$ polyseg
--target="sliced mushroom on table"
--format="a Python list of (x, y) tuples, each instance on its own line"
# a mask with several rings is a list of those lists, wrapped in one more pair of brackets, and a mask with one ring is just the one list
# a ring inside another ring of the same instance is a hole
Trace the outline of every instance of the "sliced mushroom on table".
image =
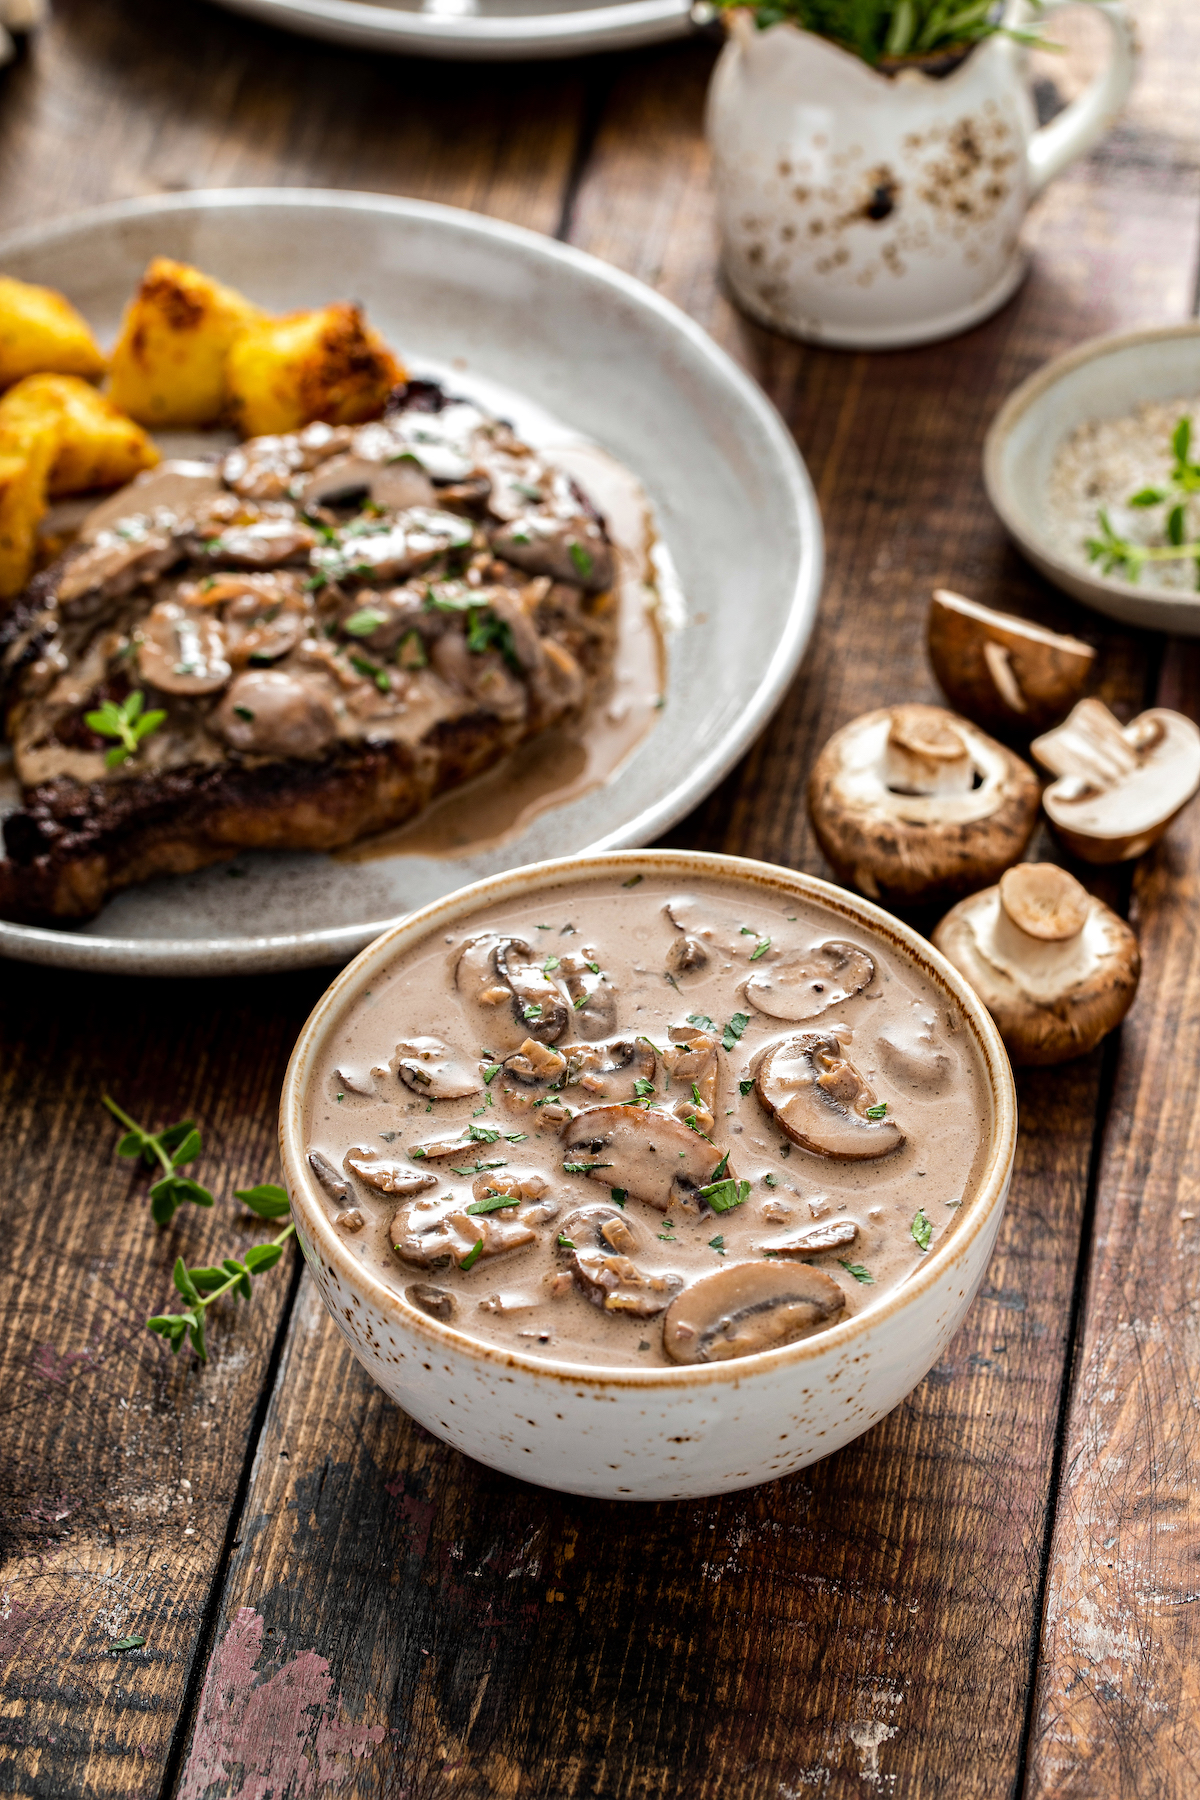
[(697, 1209), (700, 1189), (712, 1182), (715, 1172), (728, 1155), (670, 1113), (635, 1106), (612, 1105), (584, 1109), (567, 1125), (562, 1136), (564, 1160), (579, 1172), (623, 1191), (665, 1213), (672, 1205)]
[(772, 1018), (793, 1022), (813, 1019), (866, 989), (875, 978), (875, 965), (868, 953), (857, 945), (840, 940), (827, 940), (802, 953), (785, 955), (775, 962), (766, 963), (749, 978), (743, 990), (746, 999), (756, 1010)]
[(759, 1063), (755, 1076), (755, 1090), (764, 1108), (791, 1141), (811, 1153), (840, 1161), (868, 1160), (888, 1155), (905, 1143), (905, 1134), (877, 1100), (876, 1095), (846, 1055), (842, 1041), (832, 1033), (810, 1032), (791, 1037), (773, 1046)]
[(1153, 845), (1200, 789), (1200, 731), (1189, 718), (1168, 709), (1151, 709), (1124, 726), (1100, 700), (1081, 700), (1060, 727), (1036, 739), (1030, 748), (1037, 760), (1057, 778), (1042, 795), (1045, 812), (1067, 849), (1093, 865), (1134, 859)]
[(1023, 864), (1007, 872), (999, 885), (960, 903), (940, 922), (931, 941), (957, 967), (991, 1012), (1014, 1064), (1053, 1065), (1085, 1054), (1121, 1021), (1135, 997), (1140, 973), (1140, 956), (1135, 935), (1121, 919), (1066, 871), (1051, 864)]
[(1021, 856), (1036, 824), (1039, 794), (1036, 776), (1022, 760), (963, 718), (936, 707), (908, 703), (862, 715), (833, 735), (818, 757), (809, 783), (809, 805), (817, 840), (839, 879), (889, 906), (950, 900), (992, 882)]
[(1096, 652), (1082, 640), (1057, 634), (1020, 617), (998, 612), (948, 590), (935, 591), (928, 618), (927, 643), (931, 665), (938, 682), (955, 708), (984, 727), (1032, 735), (1057, 723), (1080, 698), (1089, 679)]
[(640, 1227), (615, 1206), (593, 1205), (575, 1210), (562, 1220), (558, 1238), (559, 1251), (566, 1257), (578, 1287), (591, 1303), (606, 1310), (647, 1318), (664, 1311), (684, 1283), (678, 1273), (648, 1269), (633, 1260), (639, 1253), (644, 1257), (648, 1248)]
[(396, 1070), (401, 1081), (414, 1092), (429, 1100), (456, 1100), (482, 1091), (483, 1081), (478, 1072), (456, 1057), (441, 1040), (434, 1037), (419, 1037), (399, 1043), (396, 1048)]
[(674, 1362), (689, 1364), (723, 1361), (778, 1348), (806, 1333), (832, 1324), (844, 1308), (846, 1299), (839, 1285), (828, 1275), (805, 1263), (783, 1264), (775, 1261), (735, 1264), (700, 1277), (673, 1301), (663, 1321), (663, 1348)]

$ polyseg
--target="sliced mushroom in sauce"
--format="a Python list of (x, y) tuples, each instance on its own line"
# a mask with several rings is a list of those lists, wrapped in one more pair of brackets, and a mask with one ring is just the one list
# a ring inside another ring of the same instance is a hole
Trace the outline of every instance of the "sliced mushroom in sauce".
[(845, 1307), (845, 1295), (832, 1277), (804, 1263), (786, 1266), (773, 1262), (735, 1264), (699, 1278), (673, 1301), (663, 1322), (663, 1348), (673, 1361), (690, 1364), (723, 1361), (775, 1349), (833, 1321)]
[(773, 1047), (760, 1064), (754, 1082), (761, 1103), (792, 1142), (816, 1155), (844, 1161), (871, 1159), (890, 1154), (905, 1142), (904, 1134), (845, 1053), (840, 1039), (832, 1034), (812, 1032), (791, 1037)]
[(407, 1087), (431, 1101), (456, 1100), (478, 1093), (483, 1085), (481, 1076), (464, 1062), (458, 1060), (440, 1039), (431, 1036), (411, 1038), (396, 1045), (397, 1075)]
[(586, 1108), (567, 1125), (562, 1136), (564, 1159), (575, 1171), (622, 1190), (664, 1213), (672, 1206), (698, 1207), (700, 1189), (712, 1182), (715, 1172), (728, 1155), (670, 1113), (625, 1104)]
[(762, 967), (745, 983), (745, 997), (756, 1010), (774, 1019), (797, 1022), (813, 1019), (866, 989), (876, 976), (873, 958), (857, 945), (840, 940), (828, 940), (797, 956), (789, 956)]
[(562, 1220), (557, 1246), (567, 1259), (577, 1285), (588, 1301), (610, 1313), (623, 1313), (646, 1319), (662, 1312), (683, 1286), (683, 1277), (675, 1272), (647, 1268), (634, 1260), (640, 1253), (643, 1259), (649, 1250), (637, 1225), (615, 1206), (596, 1205), (579, 1209)]

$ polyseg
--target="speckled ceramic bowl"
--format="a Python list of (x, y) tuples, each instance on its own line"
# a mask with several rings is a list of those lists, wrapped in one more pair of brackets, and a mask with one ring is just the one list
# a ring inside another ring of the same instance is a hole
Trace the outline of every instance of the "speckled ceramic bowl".
[[(669, 1500), (737, 1490), (787, 1474), (839, 1449), (899, 1404), (944, 1352), (981, 1283), (995, 1242), (1011, 1177), (1016, 1135), (1016, 1098), (1008, 1059), (991, 1018), (957, 971), (920, 936), (881, 909), (828, 883), (771, 865), (700, 853), (654, 850), (573, 857), (493, 876), (419, 910), (363, 951), (328, 989), (304, 1027), (288, 1068), (281, 1103), (281, 1157), (302, 1249), (330, 1314), (369, 1374), (419, 1423), (456, 1448), (501, 1471), (551, 1488), (598, 1498)], [(990, 1150), (975, 1195), (961, 1207), (955, 1228), (904, 1284), (858, 1315), (807, 1340), (753, 1357), (709, 1366), (612, 1370), (554, 1364), (487, 1346), (418, 1312), (362, 1264), (333, 1226), (306, 1162), (303, 1126), (308, 1090), (330, 1032), (394, 957), (428, 936), (445, 933), (491, 898), (499, 903), (546, 891), (568, 877), (638, 873), (718, 879), (820, 905), (839, 924), (879, 937), (953, 999), (979, 1052), (991, 1093)]]

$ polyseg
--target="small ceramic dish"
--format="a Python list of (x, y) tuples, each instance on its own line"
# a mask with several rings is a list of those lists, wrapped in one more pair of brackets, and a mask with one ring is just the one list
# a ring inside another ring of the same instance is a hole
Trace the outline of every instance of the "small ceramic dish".
[[(341, 973), (308, 1019), (289, 1064), (281, 1101), (281, 1154), (300, 1244), (329, 1313), (367, 1371), (413, 1418), (453, 1447), (503, 1472), (558, 1490), (600, 1498), (666, 1500), (734, 1491), (785, 1475), (842, 1447), (898, 1405), (944, 1353), (982, 1281), (1003, 1214), (1016, 1148), (1016, 1101), (1010, 1066), (992, 1019), (956, 970), (914, 931), (872, 904), (820, 880), (770, 865), (703, 853), (651, 850), (577, 856), (497, 874), (435, 902), (388, 930)], [(307, 1160), (305, 1122), (310, 1094), (330, 1038), (397, 956), (446, 933), (482, 909), (543, 894), (565, 881), (608, 876), (625, 882), (638, 875), (743, 884), (748, 898), (800, 901), (829, 915), (831, 928), (876, 939), (943, 993), (975, 1044), (990, 1105), (986, 1153), (976, 1188), (956, 1216), (956, 1224), (904, 1282), (858, 1313), (808, 1339), (738, 1360), (688, 1366), (609, 1369), (546, 1361), (483, 1343), (418, 1311), (367, 1266), (335, 1227)]]
[(1050, 476), (1061, 444), (1082, 424), (1129, 415), (1142, 405), (1200, 394), (1200, 321), (1093, 339), (1045, 365), (1011, 394), (989, 429), (984, 448), (984, 479), (989, 498), (1012, 537), (1034, 566), (1065, 593), (1126, 624), (1186, 635), (1200, 635), (1200, 593), (1154, 591), (1066, 560), (1051, 536), (1047, 511)]

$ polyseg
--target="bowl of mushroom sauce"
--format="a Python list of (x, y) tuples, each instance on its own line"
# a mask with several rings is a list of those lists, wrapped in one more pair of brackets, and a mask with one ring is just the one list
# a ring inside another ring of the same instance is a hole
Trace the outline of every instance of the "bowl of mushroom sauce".
[(834, 885), (769, 865), (692, 852), (642, 851), (574, 857), (493, 876), (426, 907), (386, 932), (338, 977), (308, 1020), (289, 1065), (280, 1112), (283, 1163), (299, 1238), (327, 1308), (357, 1356), (386, 1392), (432, 1433), (484, 1463), (544, 1486), (595, 1497), (663, 1500), (735, 1490), (786, 1474), (838, 1449), (900, 1403), (944, 1351), (981, 1283), (998, 1230), (1013, 1165), (1017, 1113), (1011, 1071), (996, 1026), (957, 969), (907, 926)]

